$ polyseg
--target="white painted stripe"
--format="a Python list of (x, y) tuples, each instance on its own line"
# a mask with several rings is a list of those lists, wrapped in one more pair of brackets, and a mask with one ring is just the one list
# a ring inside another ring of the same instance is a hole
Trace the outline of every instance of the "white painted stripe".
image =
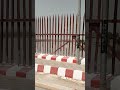
[(58, 69), (57, 75), (60, 76), (66, 77), (65, 76), (66, 68), (60, 67)]
[(74, 70), (73, 75), (73, 79), (82, 80), (82, 71), (78, 70)]
[(56, 62), (57, 61), (61, 62), (61, 59), (65, 56), (59, 56), (56, 58)]
[(44, 71), (42, 72), (46, 73), (50, 73), (51, 66), (47, 65), (44, 66)]
[(14, 65), (16, 66), (14, 66), (7, 70), (6, 75), (7, 76), (16, 76), (16, 72), (20, 70), (20, 69), (24, 67), (22, 66)]
[(35, 72), (37, 72), (38, 66), (38, 64), (35, 64)]
[(33, 69), (26, 73), (26, 78), (31, 80), (35, 80), (34, 76), (35, 78), (35, 68), (33, 68)]
[(84, 57), (81, 61), (81, 64), (84, 65), (85, 65), (85, 59)]
[(38, 57), (38, 59), (42, 59), (42, 56), (46, 54), (39, 54)]
[(74, 57), (69, 57), (67, 60), (68, 63), (73, 63), (73, 60), (76, 58)]
[(51, 60), (51, 57), (54, 55), (48, 55), (46, 58), (46, 60)]

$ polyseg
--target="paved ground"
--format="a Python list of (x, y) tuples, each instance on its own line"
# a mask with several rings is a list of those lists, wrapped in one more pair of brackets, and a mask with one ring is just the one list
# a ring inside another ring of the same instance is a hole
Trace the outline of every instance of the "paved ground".
[(2, 76), (0, 74), (0, 90), (34, 90), (35, 86), (34, 88), (34, 81), (30, 80), (28, 80), (21, 78), (14, 77)]
[(49, 90), (47, 89), (42, 88), (38, 87), (35, 87), (35, 90)]
[[(55, 75), (46, 74), (40, 73), (36, 73), (35, 78), (35, 86), (38, 87), (42, 88), (46, 88), (46, 90), (85, 90), (85, 83), (83, 81), (79, 81), (70, 79), (64, 79)], [(39, 88), (37, 89), (39, 90)]]

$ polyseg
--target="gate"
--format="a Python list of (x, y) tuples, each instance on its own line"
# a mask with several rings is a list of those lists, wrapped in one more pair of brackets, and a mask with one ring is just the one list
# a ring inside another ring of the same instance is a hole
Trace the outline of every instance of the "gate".
[[(107, 46), (108, 44), (107, 51), (107, 58), (105, 62), (107, 67), (106, 66), (107, 70), (106, 74), (107, 73), (116, 74), (120, 73), (116, 68), (117, 66), (117, 69), (120, 65), (119, 63), (120, 59), (119, 54), (118, 56), (120, 49), (120, 30), (120, 16), (119, 18), (120, 14), (119, 12), (120, 4), (119, 6), (120, 1), (118, 0), (108, 0), (109, 2), (110, 3), (106, 2), (102, 3), (103, 1), (101, 0), (88, 0), (90, 1), (86, 3), (86, 22), (86, 30), (88, 30), (86, 34), (86, 36), (88, 44), (86, 44), (86, 48), (88, 51), (86, 53), (86, 72), (93, 72), (97, 73), (101, 71), (100, 70), (101, 61), (105, 61), (101, 59), (101, 54), (103, 50), (101, 50), (101, 46), (103, 43), (102, 38), (103, 40), (103, 37), (102, 35), (106, 33), (106, 35), (104, 35), (104, 37), (107, 37), (108, 41)], [(103, 32), (102, 29), (103, 31), (102, 25), (108, 25), (108, 29), (106, 27)], [(97, 3), (97, 5), (93, 4), (96, 3)], [(105, 32), (105, 30), (108, 30), (108, 31)], [(106, 7), (107, 5), (108, 3), (108, 7)], [(113, 3), (114, 1), (114, 5)]]
[[(55, 16), (57, 15), (49, 16), (37, 17), (36, 20), (36, 25), (35, 23), (36, 30), (35, 28), (36, 32), (36, 52), (48, 54), (59, 55), (72, 56), (76, 56), (77, 43), (78, 45), (79, 43), (78, 47), (79, 45), (81, 46), (77, 48), (80, 48), (81, 56), (81, 57), (85, 56), (83, 55), (84, 51), (83, 53), (84, 48), (83, 47), (83, 43), (85, 38), (84, 29), (80, 30), (80, 26), (81, 28), (82, 26), (80, 22), (80, 19), (79, 21), (77, 14), (76, 17), (73, 13), (73, 15)], [(79, 40), (76, 39), (78, 38)]]
[(35, 18), (34, 20), (35, 15), (32, 13), (36, 13), (32, 11), (34, 11), (34, 0), (0, 0), (0, 64), (10, 64), (27, 65), (31, 66), (34, 65), (34, 55), (35, 49), (34, 51), (35, 45), (35, 37), (34, 24)]

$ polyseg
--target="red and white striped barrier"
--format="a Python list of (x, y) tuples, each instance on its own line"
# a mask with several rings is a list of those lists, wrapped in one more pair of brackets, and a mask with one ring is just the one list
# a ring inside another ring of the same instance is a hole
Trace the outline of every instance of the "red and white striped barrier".
[[(61, 56), (50, 55), (44, 54), (37, 54), (39, 53), (35, 54), (35, 58), (41, 59), (44, 60), (51, 60), (61, 62), (73, 63), (77, 63), (77, 59), (75, 57)], [(84, 57), (81, 61), (81, 64), (85, 64), (85, 59)]]
[[(90, 88), (90, 90), (99, 90), (100, 88), (100, 75), (98, 74), (86, 74), (87, 80), (84, 82), (86, 82), (86, 86)], [(110, 80), (112, 79), (112, 75), (108, 74), (110, 75), (107, 75), (107, 89), (105, 90), (109, 90), (110, 88)]]
[(84, 72), (80, 70), (74, 70), (61, 67), (54, 67), (47, 65), (45, 65), (35, 64), (35, 71), (37, 72), (41, 72), (45, 73), (54, 74), (58, 76), (70, 78), (77, 80), (81, 80), (84, 81), (85, 79), (85, 72)]
[(26, 67), (14, 65), (15, 66), (0, 66), (0, 75), (11, 76), (20, 77), (28, 79), (34, 80), (34, 68), (28, 67)]

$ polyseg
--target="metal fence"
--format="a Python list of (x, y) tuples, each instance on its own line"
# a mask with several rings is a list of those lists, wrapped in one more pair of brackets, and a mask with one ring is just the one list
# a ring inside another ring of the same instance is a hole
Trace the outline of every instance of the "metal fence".
[[(83, 27), (80, 31), (80, 27), (82, 27), (81, 23), (78, 17), (79, 16), (72, 14), (74, 15), (68, 15), (58, 16), (60, 15), (56, 16), (57, 15), (49, 16), (37, 17), (36, 20), (36, 25), (35, 23), (36, 30), (35, 28), (36, 32), (36, 52), (50, 54), (59, 55), (72, 56), (76, 56), (77, 42), (82, 42), (78, 44), (81, 46), (79, 46), (81, 53), (81, 57), (83, 57), (83, 50), (84, 50), (83, 46), (83, 42), (85, 38), (85, 34), (83, 33), (85, 33)], [(80, 37), (79, 41), (77, 41), (76, 37)]]
[(34, 65), (34, 61), (35, 43), (35, 33), (34, 26), (35, 22), (34, 7), (34, 0), (0, 0), (0, 63), (3, 64), (11, 64), (26, 65), (30, 65), (28, 66)]
[[(107, 69), (106, 73), (112, 73), (113, 75), (118, 72), (119, 73), (120, 73), (117, 69), (120, 65), (119, 63), (120, 59), (120, 58), (118, 54), (120, 50), (120, 37), (117, 35), (120, 35), (120, 15), (119, 11), (120, 5), (119, 6), (120, 1), (118, 0), (88, 0), (90, 1), (86, 3), (86, 17), (85, 15), (86, 21), (86, 30), (89, 30), (87, 31), (86, 32), (86, 42), (89, 42), (86, 45), (86, 72), (99, 72), (101, 70), (100, 66), (101, 64), (104, 68), (106, 67)], [(106, 38), (106, 36), (108, 40), (107, 45), (107, 47), (105, 48), (104, 47), (100, 46), (107, 42), (103, 42), (102, 39), (105, 38)], [(103, 53), (102, 54), (103, 48), (105, 49), (105, 53), (107, 52), (107, 57), (106, 59), (101, 57)], [(103, 29), (103, 25), (105, 26), (106, 24), (106, 28), (104, 27)], [(105, 34), (106, 33), (106, 35), (104, 35), (104, 37), (101, 35)], [(106, 64), (106, 66), (102, 65), (102, 64)], [(95, 4), (93, 3), (97, 3), (97, 5)], [(113, 3), (114, 1), (114, 5)], [(104, 32), (103, 30), (104, 28)], [(102, 51), (101, 49), (102, 47)], [(101, 62), (102, 60), (102, 63)]]

